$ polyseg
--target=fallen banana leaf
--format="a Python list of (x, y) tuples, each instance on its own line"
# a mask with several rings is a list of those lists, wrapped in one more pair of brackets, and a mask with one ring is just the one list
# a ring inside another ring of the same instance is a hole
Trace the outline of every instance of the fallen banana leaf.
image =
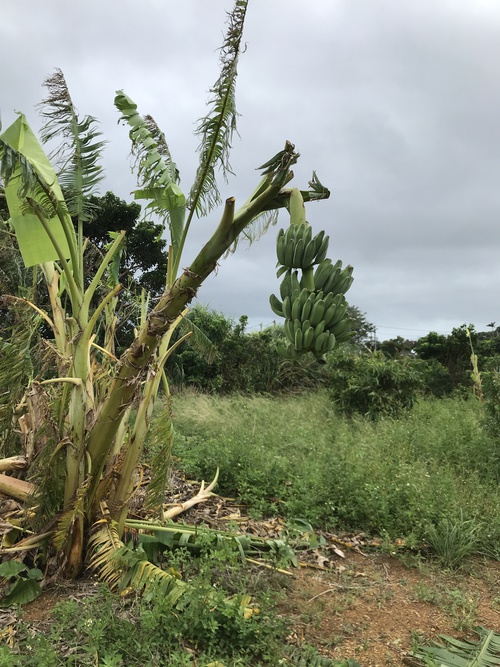
[(408, 656), (407, 662), (412, 665), (438, 665), (442, 667), (493, 667), (500, 664), (500, 634), (480, 626), (474, 629), (479, 637), (479, 641), (460, 640), (444, 635), (440, 635), (443, 644), (436, 643), (431, 646), (422, 646)]

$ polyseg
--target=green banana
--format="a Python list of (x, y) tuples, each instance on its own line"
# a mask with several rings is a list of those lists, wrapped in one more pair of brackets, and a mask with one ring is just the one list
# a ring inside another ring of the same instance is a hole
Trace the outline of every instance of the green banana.
[(308, 320), (309, 318), (313, 303), (314, 303), (314, 293), (308, 293), (309, 296), (303, 305), (300, 316), (301, 321), (304, 322)]
[(284, 330), (285, 334), (289, 341), (293, 344), (295, 339), (295, 333), (293, 323), (290, 319), (286, 319), (283, 326), (284, 326)]
[(329, 307), (327, 307), (325, 311), (323, 316), (325, 324), (327, 328), (332, 325), (337, 321), (336, 314), (338, 307), (336, 303), (332, 303)]
[(295, 242), (293, 258), (291, 266), (294, 268), (302, 268), (302, 263), (304, 251), (304, 239), (301, 237)]
[(301, 287), (298, 277), (298, 273), (297, 271), (293, 271), (291, 275), (291, 280), (292, 294), (296, 291), (300, 291)]
[[(315, 258), (322, 247), (322, 246), (325, 235), (325, 231), (321, 230), (319, 233), (314, 236), (315, 248)], [(319, 264), (321, 262), (314, 262)]]
[(316, 254), (316, 244), (315, 239), (310, 239), (305, 246), (302, 259), (302, 268), (306, 268), (310, 267), (314, 265), (314, 261)]
[(278, 263), (284, 266), (285, 256), (285, 234), (283, 229), (279, 229), (276, 242), (276, 248)]
[(315, 338), (314, 347), (314, 352), (320, 354), (324, 354), (330, 333), (326, 332), (322, 332), (319, 336)]
[(337, 286), (341, 283), (342, 279), (342, 270), (338, 267), (332, 267), (332, 270), (323, 287), (323, 291), (327, 293), (334, 293), (334, 294), (338, 291)]
[(294, 346), (297, 351), (302, 351), (303, 347), (303, 335), (301, 330), (296, 330), (295, 335)]
[(329, 328), (333, 327), (339, 322), (345, 318), (348, 307), (348, 304), (343, 294), (340, 293), (335, 295), (331, 308), (325, 311), (324, 319), (328, 329)]
[(337, 310), (335, 314), (335, 319), (339, 320), (344, 318), (347, 312), (348, 304), (343, 294), (336, 295), (336, 300)]
[[(328, 250), (329, 242), (329, 236), (325, 236), (323, 239), (323, 236), (318, 244), (317, 250), (315, 255), (314, 264), (319, 264), (325, 259)], [(320, 235), (318, 234), (315, 238), (316, 238)]]
[(310, 315), (310, 318), (312, 326), (316, 326), (323, 318), (325, 310), (325, 300), (321, 298), (320, 299), (316, 298), (312, 307)]
[(321, 335), (325, 330), (325, 326), (326, 326), (324, 321), (322, 321), (318, 323), (314, 329), (314, 337), (315, 339)]
[(297, 275), (297, 271), (288, 270), (285, 274), (280, 287), (280, 293), (282, 300), (287, 296), (292, 297), (295, 291), (300, 291), (300, 284)]
[(290, 319), (291, 317), (292, 305), (290, 296), (286, 296), (283, 301), (282, 304), (282, 310), (285, 318), (286, 318)]
[(303, 335), (307, 329), (311, 327), (311, 325), (310, 320), (306, 320), (303, 322), (301, 322), (301, 328)]
[(345, 294), (350, 288), (351, 287), (354, 280), (352, 276), (349, 276), (346, 280), (344, 284), (342, 286), (342, 294)]
[[(327, 345), (326, 352), (330, 352), (335, 346), (337, 341), (336, 336), (332, 333), (330, 333), (330, 334)], [(343, 341), (338, 341), (341, 342)]]
[[(323, 295), (323, 298), (325, 302), (325, 311), (329, 308), (332, 303), (334, 303), (335, 295), (332, 293), (328, 293)], [(323, 294), (323, 291), (319, 293)]]
[(276, 272), (277, 278), (279, 278), (289, 270), (286, 266), (280, 266)]
[(342, 269), (342, 263), (339, 259), (333, 267), (334, 269), (331, 274), (329, 280), (327, 280), (324, 287), (324, 291), (331, 292), (335, 294), (339, 293), (343, 287), (346, 281), (349, 276), (349, 267)]
[(310, 350), (314, 340), (315, 332), (314, 328), (310, 325), (303, 333), (303, 348), (306, 350)]
[(279, 354), (286, 359), (293, 360), (297, 360), (300, 356), (295, 349), (292, 344), (288, 343), (287, 345), (284, 341), (279, 340), (276, 344), (276, 347)]
[(271, 294), (269, 300), (271, 308), (275, 314), (281, 317), (284, 316), (284, 315), (282, 307), (282, 302), (273, 294)]
[(287, 270), (282, 281), (280, 285), (280, 295), (282, 300), (287, 296), (291, 296), (291, 271)]
[(303, 305), (307, 299), (308, 293), (304, 289), (299, 292), (294, 292), (294, 297), (292, 302), (291, 315), (290, 314), (291, 320), (300, 319), (300, 315), (302, 310)]
[(302, 237), (304, 240), (305, 247), (306, 246), (311, 242), (312, 238), (312, 228), (309, 224), (309, 223), (304, 224), (306, 225), (302, 225)]
[(296, 243), (294, 238), (290, 237), (287, 237), (285, 248), (284, 265), (291, 269), (296, 267), (293, 266), (293, 262), (294, 256)]
[(291, 240), (295, 241), (296, 239), (296, 235), (298, 230), (298, 226), (294, 225), (289, 225), (285, 231), (284, 236), (285, 240), (285, 244), (287, 244), (289, 240)]
[(352, 284), (353, 280), (352, 275), (353, 267), (349, 265), (349, 266), (345, 267), (342, 273), (341, 278), (339, 282), (336, 286), (336, 291), (342, 294), (346, 293)]
[(332, 263), (330, 259), (324, 259), (317, 267), (314, 272), (313, 277), (314, 283), (314, 287), (316, 291), (324, 290), (324, 285), (328, 279), (331, 274), (332, 268)]
[(337, 338), (347, 331), (351, 329), (352, 325), (352, 321), (348, 318), (344, 318), (328, 328), (329, 332), (334, 334)]

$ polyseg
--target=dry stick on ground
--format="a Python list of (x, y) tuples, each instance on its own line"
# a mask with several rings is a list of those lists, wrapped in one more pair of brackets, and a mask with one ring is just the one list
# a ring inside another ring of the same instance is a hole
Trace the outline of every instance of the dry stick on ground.
[(162, 514), (162, 520), (170, 519), (186, 511), (197, 504), (202, 502), (206, 502), (209, 498), (215, 495), (212, 491), (217, 481), (219, 474), (219, 469), (217, 469), (216, 475), (210, 485), (205, 488), (203, 480), (201, 486), (196, 496), (182, 503), (176, 505), (166, 512)]

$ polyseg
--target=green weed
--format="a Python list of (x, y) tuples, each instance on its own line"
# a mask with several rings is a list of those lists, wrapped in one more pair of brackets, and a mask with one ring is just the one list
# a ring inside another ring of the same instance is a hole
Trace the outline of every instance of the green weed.
[(463, 518), (463, 513), (460, 516), (451, 518), (443, 518), (436, 524), (429, 526), (425, 534), (425, 538), (431, 547), (439, 563), (446, 568), (455, 569), (461, 566), (465, 558), (474, 552), (477, 548), (480, 531), (480, 525), (473, 519), (467, 520)]
[[(325, 391), (290, 397), (243, 397), (175, 396), (174, 407), (177, 434), (173, 450), (179, 465), (191, 478), (209, 479), (220, 466), (218, 492), (222, 495), (236, 497), (255, 515), (277, 515), (303, 518), (317, 528), (329, 530), (360, 530), (379, 535), (385, 531), (389, 537), (410, 537), (414, 543), (421, 541), (429, 528), (444, 519), (473, 521), (480, 527), (477, 535), (482, 553), (494, 553), (500, 540), (500, 496), (493, 454), (496, 447), (494, 439), (482, 426), (483, 408), (479, 403), (457, 399), (427, 400), (419, 402), (409, 414), (397, 420), (383, 420), (373, 423), (360, 418), (347, 420), (336, 413)], [(161, 438), (161, 422), (156, 427)]]
[(42, 633), (23, 623), (17, 624), (13, 648), (0, 647), (0, 667), (35, 667), (80, 666), (125, 667), (139, 665), (143, 667), (193, 667), (197, 665), (222, 664), (226, 667), (273, 667), (278, 664), (287, 664), (292, 652), (297, 664), (307, 667), (334, 665), (331, 661), (323, 660), (313, 648), (297, 653), (287, 644), (288, 624), (275, 608), (277, 594), (271, 589), (274, 583), (277, 589), (283, 589), (283, 581), (266, 576), (265, 581), (254, 571), (241, 563), (238, 550), (230, 545), (214, 551), (208, 541), (201, 545), (199, 557), (195, 558), (185, 550), (179, 549), (172, 554), (168, 566), (180, 571), (190, 586), (174, 609), (159, 591), (147, 600), (136, 596), (119, 598), (104, 587), (96, 589), (96, 594), (80, 601), (70, 600), (56, 606), (52, 614), (50, 627)]

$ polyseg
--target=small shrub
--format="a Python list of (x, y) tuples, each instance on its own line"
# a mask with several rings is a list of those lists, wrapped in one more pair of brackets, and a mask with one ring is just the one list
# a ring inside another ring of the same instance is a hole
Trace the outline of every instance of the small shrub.
[(381, 353), (365, 354), (354, 354), (343, 349), (339, 354), (332, 355), (329, 365), (329, 389), (331, 398), (341, 413), (350, 417), (359, 414), (373, 420), (383, 417), (397, 417), (407, 410), (412, 408), (424, 387), (424, 383), (420, 366), (410, 358), (388, 359)]
[(474, 519), (465, 520), (462, 512), (458, 517), (450, 518), (447, 517), (442, 519), (436, 524), (429, 526), (425, 534), (425, 537), (440, 564), (447, 568), (454, 569), (458, 568), (463, 562), (465, 558), (473, 553), (477, 548), (479, 540), (480, 531), (480, 527)]
[(277, 665), (287, 651), (286, 640), (288, 629), (286, 622), (276, 611), (272, 593), (268, 589), (252, 590), (248, 569), (231, 553), (212, 552), (207, 548), (197, 560), (177, 552), (171, 562), (183, 570), (185, 580), (189, 582), (188, 590), (174, 608), (161, 594), (154, 595), (148, 600), (138, 597), (119, 598), (103, 586), (92, 595), (80, 601), (71, 600), (58, 604), (52, 614), (51, 624), (46, 633), (33, 633), (30, 627), (19, 624), (16, 630), (14, 647), (0, 652), (0, 664), (8, 666), (45, 667), (61, 665), (124, 667), (128, 665), (183, 667), (221, 663), (230, 667), (238, 665)]

